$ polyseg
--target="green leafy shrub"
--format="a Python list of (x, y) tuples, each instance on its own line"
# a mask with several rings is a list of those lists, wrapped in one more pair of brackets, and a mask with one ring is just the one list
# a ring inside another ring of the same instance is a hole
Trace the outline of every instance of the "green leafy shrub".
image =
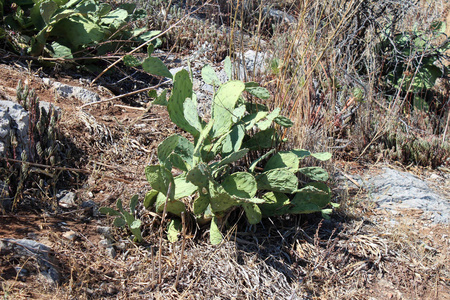
[(429, 105), (425, 98), (425, 93), (434, 87), (437, 79), (442, 77), (448, 73), (448, 67), (440, 64), (440, 60), (446, 51), (450, 49), (450, 43), (449, 39), (445, 39), (445, 22), (433, 22), (428, 31), (423, 31), (415, 29), (411, 31), (406, 31), (396, 34), (386, 33), (383, 37), (377, 48), (381, 56), (386, 59), (382, 62), (384, 66), (383, 73), (389, 86), (401, 91), (409, 93), (413, 95), (412, 102), (414, 108), (428, 111)]
[[(308, 213), (321, 211), (330, 203), (331, 193), (325, 182), (328, 178), (327, 172), (319, 167), (299, 168), (300, 161), (309, 155), (323, 161), (331, 157), (331, 153), (317, 153), (313, 154), (306, 150), (276, 151), (281, 142), (277, 132), (272, 125), (287, 127), (292, 126), (292, 122), (279, 114), (279, 109), (269, 112), (265, 106), (247, 102), (244, 97), (244, 92), (266, 100), (270, 95), (267, 90), (254, 83), (246, 83), (234, 80), (221, 84), (211, 67), (207, 66), (201, 71), (204, 81), (217, 87), (212, 104), (211, 119), (207, 122), (198, 115), (196, 97), (190, 75), (185, 69), (175, 74), (172, 94), (166, 106), (172, 122), (192, 136), (190, 140), (178, 134), (171, 135), (158, 146), (159, 165), (146, 166), (145, 171), (146, 177), (152, 188), (145, 197), (144, 204), (146, 208), (155, 207), (157, 212), (163, 212), (165, 204), (168, 212), (178, 216), (189, 209), (199, 222), (211, 221), (210, 240), (213, 245), (221, 242), (222, 236), (219, 229), (226, 220), (227, 211), (235, 207), (242, 207), (250, 224), (256, 224), (265, 216)], [(299, 188), (298, 173), (308, 176), (313, 182)], [(231, 65), (228, 57), (226, 65), (227, 78), (231, 78)], [(246, 163), (256, 153), (265, 153), (251, 163)], [(175, 168), (184, 172), (175, 178), (171, 172)], [(264, 168), (258, 166), (267, 160)], [(193, 201), (185, 201), (190, 197)]]
[(134, 195), (131, 199), (130, 204), (130, 212), (124, 210), (121, 199), (118, 199), (116, 204), (118, 211), (108, 207), (101, 207), (98, 211), (104, 214), (108, 214), (111, 216), (116, 216), (116, 219), (114, 220), (114, 224), (116, 227), (123, 228), (126, 224), (132, 233), (133, 233), (135, 242), (142, 242), (143, 240), (140, 229), (141, 225), (141, 221), (135, 218), (136, 212), (136, 206), (138, 202), (138, 196)]
[(112, 9), (111, 5), (94, 0), (64, 0), (60, 1), (44, 0), (26, 0), (14, 3), (9, 0), (1, 0), (6, 2), (5, 7), (12, 7), (12, 11), (6, 12), (3, 21), (3, 27), (12, 32), (8, 38), (14, 49), (18, 52), (36, 56), (46, 56), (66, 58), (71, 58), (79, 51), (85, 50), (89, 47), (96, 46), (96, 54), (103, 54), (116, 49), (119, 44), (111, 40), (121, 41), (130, 40), (138, 42), (147, 41), (160, 32), (150, 31), (145, 27), (133, 27), (132, 23), (145, 18), (146, 10), (136, 9), (136, 5), (129, 3), (120, 5), (118, 9)]

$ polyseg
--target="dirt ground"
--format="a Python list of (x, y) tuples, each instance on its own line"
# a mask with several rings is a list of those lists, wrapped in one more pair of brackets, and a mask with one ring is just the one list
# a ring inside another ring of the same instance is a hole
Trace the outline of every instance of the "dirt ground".
[[(43, 72), (18, 64), (0, 65), (0, 97), (14, 99), (18, 81), (22, 80), (35, 90), (41, 101), (47, 101), (61, 108), (62, 114), (58, 126), (65, 140), (70, 140), (73, 149), (70, 168), (75, 180), (60, 188), (76, 192), (76, 207), (62, 208), (51, 199), (45, 199), (54, 210), (22, 209), (16, 212), (0, 215), (0, 238), (33, 239), (51, 247), (58, 262), (57, 267), (62, 275), (61, 284), (56, 287), (45, 285), (36, 272), (20, 278), (15, 266), (27, 268), (32, 261), (18, 261), (0, 257), (0, 294), (5, 299), (180, 299), (315, 299), (450, 299), (449, 225), (433, 225), (419, 220), (420, 212), (406, 211), (394, 216), (375, 210), (362, 189), (350, 188), (336, 194), (342, 206), (330, 220), (323, 220), (317, 215), (264, 220), (262, 224), (249, 228), (242, 222), (229, 230), (228, 241), (217, 247), (209, 246), (205, 230), (198, 228), (187, 234), (183, 261), (180, 261), (181, 242), (171, 244), (159, 238), (160, 216), (142, 209), (140, 215), (145, 243), (137, 245), (128, 241), (126, 232), (112, 227), (112, 240), (117, 255), (111, 257), (100, 244), (103, 239), (98, 226), (112, 226), (112, 219), (98, 214), (93, 207), (82, 207), (82, 203), (91, 200), (98, 206), (113, 206), (119, 197), (126, 203), (134, 193), (141, 199), (149, 187), (144, 174), (144, 166), (156, 162), (155, 149), (163, 139), (178, 129), (169, 121), (165, 108), (153, 107), (147, 111), (145, 105), (138, 105), (131, 99), (119, 99), (81, 108), (82, 103), (77, 100), (55, 97), (53, 89), (42, 82)], [(334, 161), (335, 165), (349, 174), (378, 168), (352, 162)], [(85, 83), (61, 72), (55, 80), (70, 85), (88, 87)], [(105, 88), (90, 87), (106, 99), (114, 95)], [(64, 234), (72, 231), (77, 235), (70, 240)], [(156, 259), (161, 241), (162, 261)], [(178, 271), (181, 275), (178, 284), (174, 287)]]

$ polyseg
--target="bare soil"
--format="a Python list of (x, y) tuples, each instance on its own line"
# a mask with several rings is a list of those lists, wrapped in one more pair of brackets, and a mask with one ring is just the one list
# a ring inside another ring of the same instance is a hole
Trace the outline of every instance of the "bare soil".
[[(228, 231), (227, 241), (217, 248), (209, 245), (206, 231), (202, 228), (194, 228), (187, 234), (183, 262), (180, 261), (181, 241), (171, 245), (164, 238), (161, 249), (162, 259), (158, 261), (160, 216), (141, 208), (140, 217), (143, 222), (144, 244), (138, 245), (127, 240), (128, 232), (113, 227), (112, 241), (116, 251), (116, 257), (109, 256), (101, 245), (102, 238), (97, 226), (112, 226), (112, 219), (96, 214), (92, 208), (82, 208), (81, 203), (92, 199), (98, 206), (114, 206), (119, 197), (127, 204), (133, 194), (138, 194), (141, 199), (149, 187), (144, 174), (144, 166), (156, 162), (155, 151), (158, 143), (178, 129), (170, 121), (164, 108), (153, 107), (147, 112), (145, 107), (135, 105), (132, 99), (120, 99), (80, 109), (81, 103), (74, 99), (55, 98), (54, 90), (42, 82), (43, 72), (31, 70), (19, 64), (0, 65), (0, 98), (15, 99), (15, 89), (20, 79), (36, 90), (41, 100), (53, 103), (63, 110), (58, 126), (65, 139), (71, 142), (75, 155), (67, 160), (78, 175), (73, 182), (66, 182), (59, 188), (74, 191), (77, 196), (77, 207), (60, 208), (54, 199), (44, 199), (54, 210), (37, 210), (21, 207), (17, 212), (0, 215), (0, 238), (32, 239), (51, 246), (63, 279), (58, 287), (47, 286), (35, 272), (21, 277), (14, 267), (28, 268), (32, 261), (16, 261), (0, 256), (0, 295), (6, 299), (203, 299), (335, 299), (450, 299), (449, 225), (431, 225), (418, 219), (420, 212), (406, 211), (394, 216), (375, 210), (361, 189), (349, 189), (337, 195), (342, 207), (328, 222), (317, 215), (266, 220), (257, 226), (249, 227), (242, 221)], [(89, 87), (70, 76), (59, 75), (56, 81), (89, 88), (107, 98), (113, 94), (104, 88)], [(348, 173), (365, 171), (370, 167), (352, 162), (334, 161), (336, 166)], [(74, 231), (77, 237), (71, 240), (63, 236), (68, 231)], [(178, 271), (181, 275), (177, 287), (173, 287)], [(392, 225), (395, 219), (402, 226)]]

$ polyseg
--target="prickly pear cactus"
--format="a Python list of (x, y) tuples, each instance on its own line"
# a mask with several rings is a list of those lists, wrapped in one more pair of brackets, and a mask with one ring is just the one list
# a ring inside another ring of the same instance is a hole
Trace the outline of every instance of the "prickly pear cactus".
[[(269, 112), (265, 106), (245, 102), (244, 92), (266, 100), (270, 95), (267, 90), (254, 83), (245, 84), (237, 80), (221, 83), (211, 67), (205, 67), (201, 73), (205, 81), (219, 87), (214, 96), (210, 122), (205, 122), (198, 116), (196, 102), (188, 72), (183, 70), (175, 75), (172, 96), (167, 106), (171, 120), (181, 128), (193, 135), (194, 143), (179, 135), (172, 135), (158, 146), (158, 156), (161, 165), (146, 167), (146, 176), (154, 191), (146, 194), (145, 201), (146, 207), (154, 205), (159, 213), (167, 204), (167, 211), (179, 216), (185, 210), (192, 211), (198, 223), (211, 222), (210, 233), (211, 244), (219, 244), (223, 239), (220, 229), (226, 220), (227, 212), (236, 207), (242, 207), (250, 224), (257, 224), (265, 217), (287, 214), (298, 214), (322, 211), (330, 202), (331, 192), (324, 182), (328, 179), (328, 174), (324, 169), (317, 167), (300, 167), (301, 160), (309, 156), (325, 161), (332, 156), (328, 153), (314, 153), (301, 149), (286, 151), (276, 151), (280, 141), (273, 124), (288, 127), (293, 124), (290, 120), (280, 115), (280, 109)], [(254, 150), (270, 149), (252, 163), (248, 161), (248, 154)], [(298, 174), (302, 174), (315, 182), (299, 187)], [(174, 167), (184, 173), (174, 179), (171, 172)], [(174, 186), (166, 201), (169, 184)]]

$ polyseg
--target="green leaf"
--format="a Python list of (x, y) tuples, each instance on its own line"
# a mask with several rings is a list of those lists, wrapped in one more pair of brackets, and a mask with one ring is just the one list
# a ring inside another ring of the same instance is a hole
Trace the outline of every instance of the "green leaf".
[(214, 125), (214, 120), (210, 120), (208, 124), (203, 129), (197, 139), (194, 151), (194, 164), (196, 164), (201, 161), (202, 155), (203, 146), (206, 139), (208, 138), (209, 134), (212, 129)]
[(282, 168), (286, 168), (292, 172), (294, 173), (298, 171), (300, 159), (299, 158), (296, 154), (291, 151), (283, 151), (277, 153), (269, 159), (269, 160), (265, 166), (264, 171), (268, 171), (274, 169)]
[(236, 152), (234, 152), (222, 159), (216, 166), (217, 167), (218, 167), (232, 163), (237, 161), (242, 158), (248, 153), (249, 149), (244, 149), (246, 148), (239, 150)]
[(293, 126), (293, 122), (288, 118), (283, 116), (277, 116), (274, 120), (275, 123), (281, 126), (288, 128)]
[(170, 170), (172, 167), (172, 165), (177, 168), (184, 171), (188, 171), (193, 164), (194, 146), (190, 141), (178, 134), (175, 134), (165, 139), (159, 146), (157, 152), (160, 163)]
[(194, 184), (199, 187), (208, 187), (209, 185), (209, 181), (212, 180), (211, 170), (210, 170), (208, 165), (204, 163), (199, 163), (199, 164), (190, 170), (187, 174), (186, 179)]
[(209, 65), (207, 65), (203, 67), (201, 73), (203, 79), (205, 83), (215, 86), (220, 86), (221, 83), (216, 73), (213, 68)]
[(323, 183), (318, 182), (314, 182), (309, 184), (297, 192), (294, 197), (291, 201), (292, 207), (288, 212), (297, 214), (300, 213), (309, 213), (321, 211), (323, 207), (329, 204), (331, 197), (331, 192), (329, 188)]
[(148, 56), (151, 56), (154, 51), (155, 47), (154, 45), (150, 43), (147, 48), (147, 52)]
[(236, 172), (226, 177), (222, 184), (223, 187), (226, 191), (230, 195), (242, 198), (252, 198), (256, 195), (257, 189), (257, 184), (255, 178), (250, 173), (244, 172)]
[(248, 220), (250, 224), (256, 224), (260, 222), (262, 218), (262, 214), (260, 209), (257, 204), (243, 204), (242, 207), (243, 207), (246, 214)]
[(187, 98), (191, 98), (193, 93), (192, 88), (192, 82), (187, 71), (183, 69), (177, 73), (174, 77), (174, 82), (171, 97), (167, 106), (168, 112), (172, 122), (182, 129), (192, 134), (196, 138), (199, 136), (200, 132), (194, 127), (185, 119), (184, 112), (184, 108), (183, 104)]
[(175, 187), (175, 192), (174, 199), (180, 199), (184, 198), (193, 194), (197, 191), (198, 187), (192, 183), (187, 181), (185, 175), (180, 175), (174, 179)]
[[(150, 40), (162, 32), (158, 30), (156, 31), (149, 31), (140, 35), (139, 37), (142, 41), (146, 42)], [(155, 48), (159, 47), (158, 46), (156, 43)], [(169, 78), (171, 78), (170, 76)]]
[(217, 217), (214, 216), (211, 221), (210, 230), (210, 241), (212, 245), (217, 245), (221, 243), (223, 239), (222, 235), (219, 229)]
[(125, 214), (123, 213), (125, 212), (123, 208), (122, 201), (121, 199), (118, 199), (116, 203), (116, 206), (119, 210), (121, 214)]
[(270, 94), (268, 90), (266, 88), (260, 87), (257, 83), (253, 82), (247, 82), (245, 86), (245, 91), (246, 91), (252, 95), (260, 99), (265, 100), (270, 98)]
[(225, 138), (223, 142), (222, 149), (223, 154), (226, 154), (239, 151), (242, 145), (243, 140), (245, 136), (245, 127), (241, 124), (236, 124), (236, 125), (232, 127), (231, 131)]
[(119, 216), (121, 215), (120, 212), (117, 211), (111, 208), (107, 207), (101, 207), (99, 210), (100, 213), (105, 214), (109, 214), (111, 216)]
[(209, 190), (211, 196), (210, 200), (211, 208), (214, 213), (225, 211), (231, 207), (239, 205), (239, 200), (234, 197), (233, 197), (219, 184), (212, 182), (210, 182)]
[(157, 197), (159, 193), (157, 190), (151, 190), (146, 193), (143, 204), (145, 208), (149, 209), (156, 201)]
[(193, 213), (196, 215), (200, 215), (204, 213), (210, 203), (210, 197), (208, 193), (207, 194), (199, 193), (199, 196), (194, 200), (193, 207)]
[(273, 216), (277, 216), (285, 214), (288, 212), (290, 201), (288, 196), (282, 193), (273, 192), (269, 192), (263, 195), (263, 199), (265, 200), (265, 203), (260, 205), (259, 206), (263, 215), (267, 217)]
[(126, 225), (126, 221), (121, 217), (118, 217), (114, 220), (113, 225), (120, 228), (121, 228), (125, 226)]
[(245, 148), (249, 148), (251, 150), (259, 150), (264, 149), (271, 148), (276, 146), (276, 132), (274, 128), (270, 128), (266, 130), (258, 132), (252, 136), (249, 140), (245, 141), (242, 146)]
[(331, 159), (332, 155), (330, 152), (321, 152), (319, 153), (311, 153), (310, 155), (322, 161), (326, 161), (330, 159)]
[(134, 197), (133, 195), (130, 201), (130, 210), (132, 215), (135, 215), (135, 209), (138, 202), (138, 195), (134, 195)]
[(120, 28), (125, 22), (128, 16), (128, 12), (126, 10), (122, 9), (116, 9), (114, 10), (109, 12), (108, 14), (101, 18), (101, 23), (105, 25), (107, 25), (116, 30)]
[(252, 163), (249, 168), (250, 173), (251, 172), (254, 172), (254, 170), (259, 162), (263, 161), (264, 160), (268, 157), (274, 152), (276, 151), (276, 148), (272, 148), (272, 149), (268, 151), (268, 152), (261, 156), (259, 158), (252, 162)]
[(245, 116), (242, 120), (245, 124), (245, 130), (249, 130), (253, 128), (256, 124), (258, 122), (266, 117), (269, 113), (266, 111), (261, 111), (256, 113), (255, 113)]
[(215, 122), (212, 131), (212, 137), (215, 138), (220, 136), (228, 132), (231, 127), (233, 123), (232, 118), (232, 112), (234, 111), (236, 103), (245, 87), (244, 83), (240, 81), (229, 81), (221, 86), (218, 90), (214, 97), (212, 105), (212, 118)]
[(51, 45), (51, 50), (52, 48), (53, 52), (52, 56), (56, 58), (61, 58), (68, 59), (73, 58), (73, 55), (71, 50), (70, 47), (68, 47), (56, 41), (53, 41)]
[(98, 42), (104, 39), (106, 35), (104, 28), (94, 23), (90, 20), (80, 15), (74, 15), (69, 18), (65, 18), (58, 22), (58, 26), (54, 26), (52, 31), (52, 35), (64, 36), (67, 41), (75, 48), (93, 43), (94, 42)]
[(46, 25), (49, 25), (50, 23), (51, 18), (58, 8), (58, 6), (55, 2), (51, 1), (45, 1), (40, 4), (40, 13)]
[(141, 225), (141, 220), (137, 219), (136, 219), (131, 223), (130, 228), (131, 230), (140, 229)]
[(267, 116), (265, 119), (265, 120), (260, 121), (256, 124), (260, 130), (265, 130), (269, 128), (272, 124), (273, 120), (278, 116), (281, 110), (279, 109), (281, 108), (277, 108), (274, 110), (269, 114)]
[(229, 81), (232, 80), (232, 65), (231, 60), (229, 56), (227, 56), (224, 61), (224, 69)]
[(298, 180), (295, 174), (289, 170), (285, 169), (275, 169), (263, 173), (256, 178), (257, 183), (258, 187), (258, 190), (268, 190), (276, 192), (287, 193), (293, 193), (297, 191), (298, 185)]
[(195, 93), (193, 93), (191, 98), (187, 98), (183, 104), (183, 111), (184, 117), (188, 123), (198, 131), (200, 132), (202, 130), (202, 126), (199, 115), (198, 114), (196, 97)]
[(329, 177), (328, 172), (322, 168), (320, 167), (303, 167), (305, 168), (300, 168), (298, 171), (303, 174), (310, 178), (311, 180), (318, 181), (327, 181)]
[(178, 219), (172, 219), (169, 224), (168, 226), (167, 235), (169, 242), (174, 243), (178, 241), (178, 235), (181, 233), (182, 227), (181, 221)]
[(148, 73), (156, 76), (160, 76), (170, 78), (172, 79), (173, 77), (172, 75), (164, 63), (159, 58), (155, 57), (147, 57), (142, 64), (143, 69)]
[(145, 170), (145, 174), (148, 181), (151, 187), (164, 195), (168, 195), (167, 194), (170, 182), (172, 186), (169, 196), (170, 200), (174, 198), (174, 191), (175, 189), (174, 184), (174, 180), (171, 172), (164, 167), (159, 165), (155, 165), (153, 166), (146, 166)]
[[(167, 203), (167, 207), (166, 211), (175, 215), (180, 216), (182, 212), (186, 212), (186, 208), (184, 203), (182, 201), (178, 200), (168, 200)], [(160, 193), (157, 198), (156, 205), (155, 203), (156, 209), (156, 211), (160, 213), (164, 211), (164, 206), (166, 201), (166, 197)]]
[(125, 55), (123, 59), (124, 64), (129, 67), (137, 67), (143, 64), (142, 63), (138, 58), (137, 58), (132, 55)]
[(246, 110), (246, 106), (245, 105), (241, 105), (234, 109), (232, 116), (232, 119), (233, 123), (237, 123), (245, 114)]
[[(302, 149), (295, 149), (290, 151), (295, 154), (301, 159), (302, 159), (311, 155), (312, 155), (309, 151)], [(326, 158), (326, 155), (325, 157), (321, 157), (320, 153), (317, 158), (319, 159), (324, 158)]]
[(167, 94), (167, 90), (165, 90), (151, 103), (155, 105), (167, 106), (168, 104), (166, 96)]

